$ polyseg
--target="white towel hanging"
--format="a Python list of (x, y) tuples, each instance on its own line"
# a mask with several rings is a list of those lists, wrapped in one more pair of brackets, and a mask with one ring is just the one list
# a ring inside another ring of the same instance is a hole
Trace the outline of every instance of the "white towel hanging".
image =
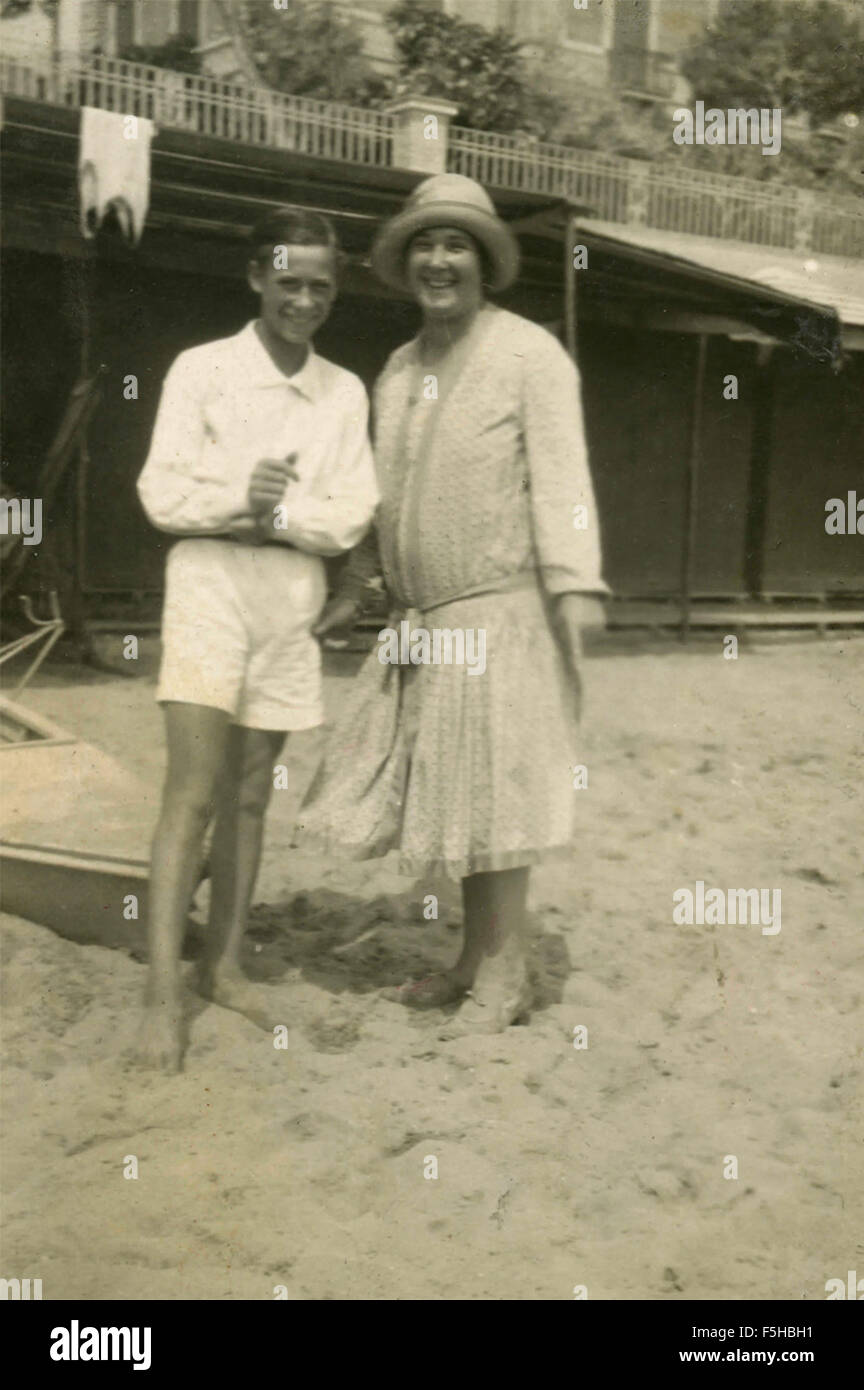
[(149, 204), (150, 184), (150, 149), (155, 127), (150, 119), (83, 106), (81, 110), (81, 118), (78, 168), (82, 235), (86, 238), (94, 237), (109, 208), (115, 211), (125, 238), (133, 245), (137, 244), (142, 234)]

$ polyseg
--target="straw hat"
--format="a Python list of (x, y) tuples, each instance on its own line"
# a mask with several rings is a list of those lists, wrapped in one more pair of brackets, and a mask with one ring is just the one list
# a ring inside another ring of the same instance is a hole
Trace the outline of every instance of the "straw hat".
[(406, 289), (405, 254), (410, 238), (423, 229), (444, 226), (457, 227), (473, 236), (487, 252), (493, 271), (490, 289), (501, 290), (512, 284), (518, 272), (519, 262), (518, 242), (511, 230), (497, 215), (492, 201), (479, 183), (463, 175), (446, 173), (430, 177), (419, 184), (408, 199), (403, 210), (383, 225), (377, 234), (371, 252), (372, 267), (381, 280), (393, 288)]

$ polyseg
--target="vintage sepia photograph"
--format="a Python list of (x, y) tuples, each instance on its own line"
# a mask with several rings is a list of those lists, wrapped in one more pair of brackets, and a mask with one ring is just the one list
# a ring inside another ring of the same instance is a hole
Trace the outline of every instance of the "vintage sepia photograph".
[(864, 1297), (864, 0), (0, 0), (3, 429), (0, 480), (0, 925), (2, 1008), (2, 1299), (64, 1303), (41, 1363), (112, 1362), (159, 1371), (150, 1305), (165, 1303), (512, 1301), (679, 1306), (674, 1361), (814, 1362), (812, 1304)]

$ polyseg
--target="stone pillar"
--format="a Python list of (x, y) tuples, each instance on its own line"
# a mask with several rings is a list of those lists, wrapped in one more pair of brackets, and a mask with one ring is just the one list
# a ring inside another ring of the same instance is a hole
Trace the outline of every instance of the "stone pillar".
[(649, 165), (644, 161), (628, 159), (626, 215), (627, 223), (637, 225), (647, 225), (649, 206)]
[(801, 251), (809, 251), (813, 245), (814, 224), (816, 207), (815, 192), (811, 189), (801, 188), (794, 190), (796, 200), (794, 234), (794, 249)]
[(63, 54), (83, 56), (89, 54), (96, 47), (104, 44), (107, 34), (107, 16), (100, 0), (59, 0), (56, 24), (56, 39), (58, 51)]
[(157, 124), (172, 127), (182, 126), (185, 122), (185, 75), (168, 70), (162, 70), (157, 73), (153, 97), (153, 118)]
[(394, 119), (393, 142), (393, 165), (431, 175), (446, 172), (449, 126), (459, 107), (449, 101), (433, 97), (411, 96), (398, 99), (384, 108)]

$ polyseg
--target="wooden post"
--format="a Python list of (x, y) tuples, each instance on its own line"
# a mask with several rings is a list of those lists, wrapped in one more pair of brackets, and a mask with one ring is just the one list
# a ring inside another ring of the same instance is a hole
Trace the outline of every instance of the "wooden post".
[(757, 348), (757, 370), (755, 374), (744, 554), (744, 578), (750, 598), (761, 598), (764, 582), (765, 543), (767, 524), (771, 461), (772, 453), (776, 354), (772, 345), (759, 344)]
[(565, 321), (565, 342), (567, 350), (573, 361), (577, 363), (577, 328), (576, 309), (577, 305), (576, 274), (573, 262), (576, 227), (576, 217), (568, 208), (564, 241), (564, 299)]
[[(71, 627), (82, 659), (86, 660), (89, 654), (89, 642), (86, 631), (84, 608), (84, 590), (86, 586), (87, 526), (87, 500), (90, 462), (86, 427), (79, 435), (75, 474), (75, 521), (74, 606)], [(80, 376), (86, 379), (91, 375), (93, 354), (93, 307), (97, 252), (95, 242), (86, 247), (84, 258), (80, 261), (81, 279), (79, 303), (80, 350), (79, 364)]]
[(689, 637), (697, 517), (698, 487), (701, 457), (703, 400), (705, 381), (708, 335), (701, 332), (699, 335), (686, 486), (684, 542), (682, 558), (680, 603), (681, 609), (680, 641), (686, 642)]
[[(89, 461), (85, 425), (76, 434), (68, 460), (68, 472), (59, 484), (57, 499), (57, 524), (62, 534), (60, 542), (68, 576), (68, 588), (64, 585), (64, 616), (67, 632), (82, 661), (87, 659), (88, 645), (84, 619), (88, 470)], [(93, 350), (93, 300), (97, 253), (94, 242), (84, 242), (79, 255), (66, 257), (63, 268), (64, 286), (67, 319), (77, 339), (79, 382), (88, 379), (92, 368)]]

